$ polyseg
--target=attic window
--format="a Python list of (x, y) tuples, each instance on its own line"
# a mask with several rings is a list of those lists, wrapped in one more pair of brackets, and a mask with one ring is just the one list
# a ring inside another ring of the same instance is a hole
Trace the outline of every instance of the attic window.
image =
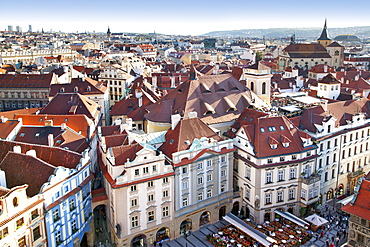
[(208, 111), (203, 115), (211, 115), (215, 112), (212, 111)]
[(277, 144), (270, 144), (271, 149), (277, 149)]
[(237, 110), (234, 108), (230, 108), (226, 111), (229, 112), (233, 112)]
[(61, 142), (61, 140), (57, 140), (56, 143), (56, 144), (60, 144)]
[(68, 122), (68, 118), (65, 118), (64, 122)]
[(40, 133), (36, 133), (35, 136), (35, 137), (39, 137), (40, 135)]
[(275, 132), (276, 130), (277, 129), (273, 126), (269, 126), (271, 127), (268, 127), (268, 130), (271, 132)]
[(20, 137), (24, 137), (25, 135), (25, 133), (21, 133), (20, 136)]
[(251, 122), (255, 119), (253, 118), (251, 118), (250, 117), (249, 122)]
[(183, 92), (182, 89), (178, 89), (178, 92), (182, 93)]
[(283, 147), (285, 148), (289, 147), (289, 142), (285, 143), (282, 143)]
[(218, 92), (224, 92), (226, 90), (222, 88), (221, 88), (216, 91)]
[(281, 125), (279, 126), (281, 130), (286, 130), (283, 128), (285, 127)]
[(74, 87), (74, 92), (78, 92), (78, 87), (76, 87), (78, 86)]
[(44, 120), (41, 118), (38, 120), (41, 122)]
[(62, 89), (61, 87), (59, 91), (63, 93), (64, 91), (65, 93), (65, 88), (63, 86)]
[(172, 138), (169, 143), (169, 144), (173, 144), (174, 142), (174, 140)]
[(261, 127), (260, 129), (262, 133), (265, 133), (265, 129)]
[(242, 119), (244, 120), (247, 120), (248, 116), (246, 116)]

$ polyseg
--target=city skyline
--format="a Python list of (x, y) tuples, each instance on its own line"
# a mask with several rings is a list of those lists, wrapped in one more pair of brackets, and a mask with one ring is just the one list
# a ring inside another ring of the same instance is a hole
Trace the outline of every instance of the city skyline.
[[(360, 0), (353, 4), (345, 6), (339, 1), (330, 0), (325, 2), (314, 0), (308, 5), (303, 3), (288, 1), (281, 1), (277, 3), (271, 0), (260, 2), (256, 5), (254, 1), (231, 0), (226, 3), (219, 0), (199, 2), (192, 0), (187, 1), (186, 4), (176, 1), (169, 3), (165, 0), (153, 1), (142, 1), (139, 6), (136, 2), (109, 0), (102, 7), (93, 5), (85, 0), (79, 1), (79, 6), (75, 6), (73, 1), (68, 0), (59, 5), (51, 5), (44, 0), (38, 1), (37, 6), (31, 6), (24, 0), (8, 4), (8, 10), (15, 9), (16, 11), (3, 12), (0, 18), (0, 31), (7, 30), (9, 25), (13, 26), (13, 31), (17, 25), (26, 31), (31, 24), (33, 30), (72, 32), (106, 32), (109, 25), (112, 32), (160, 33), (164, 34), (191, 35), (201, 35), (213, 31), (219, 31), (249, 29), (284, 28), (317, 28), (323, 26), (326, 17), (328, 21), (328, 28), (343, 27), (370, 26), (370, 20), (365, 18), (367, 10), (370, 6), (370, 1)], [(27, 8), (18, 7), (27, 5)]]

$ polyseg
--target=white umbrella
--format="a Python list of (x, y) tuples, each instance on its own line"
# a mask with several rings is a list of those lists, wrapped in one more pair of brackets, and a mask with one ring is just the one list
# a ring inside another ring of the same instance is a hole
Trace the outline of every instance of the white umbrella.
[(329, 222), (325, 219), (321, 217), (316, 214), (312, 214), (314, 215), (310, 215), (304, 219), (311, 223), (317, 226), (321, 226)]

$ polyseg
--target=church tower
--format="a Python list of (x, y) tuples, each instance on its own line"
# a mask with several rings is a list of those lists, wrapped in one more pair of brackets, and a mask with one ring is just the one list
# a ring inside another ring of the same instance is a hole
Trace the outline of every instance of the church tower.
[(324, 27), (322, 31), (321, 36), (317, 39), (318, 43), (325, 47), (326, 47), (332, 43), (332, 40), (328, 37), (327, 30), (327, 21), (325, 18), (325, 22)]
[(108, 41), (110, 41), (111, 33), (109, 26), (108, 25), (107, 36)]

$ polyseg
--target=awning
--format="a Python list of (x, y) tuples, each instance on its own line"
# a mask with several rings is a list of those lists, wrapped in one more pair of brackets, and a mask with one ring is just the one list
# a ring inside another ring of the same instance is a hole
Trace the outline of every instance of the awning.
[(246, 223), (234, 215), (230, 213), (227, 214), (227, 215), (223, 217), (226, 221), (238, 228), (240, 230), (244, 232), (263, 245), (267, 247), (271, 246), (272, 244), (277, 242), (277, 241), (267, 236), (266, 235), (250, 226)]
[(285, 218), (303, 227), (307, 225), (309, 225), (309, 223), (288, 212), (284, 212), (277, 210), (275, 210), (275, 214), (276, 213), (283, 217), (284, 218)]
[(298, 107), (294, 105), (290, 105), (288, 106), (284, 106), (279, 108), (285, 111), (292, 112), (300, 111), (301, 109)]
[(293, 100), (306, 104), (316, 104), (321, 102), (321, 100), (310, 96), (302, 96), (300, 97), (296, 97), (292, 98)]
[(312, 214), (314, 215), (310, 215), (304, 219), (311, 223), (317, 226), (321, 226), (329, 222), (325, 219), (321, 217), (316, 214)]
[(337, 202), (338, 204), (342, 204), (343, 206), (347, 204), (353, 199), (354, 195), (355, 194), (351, 195)]

